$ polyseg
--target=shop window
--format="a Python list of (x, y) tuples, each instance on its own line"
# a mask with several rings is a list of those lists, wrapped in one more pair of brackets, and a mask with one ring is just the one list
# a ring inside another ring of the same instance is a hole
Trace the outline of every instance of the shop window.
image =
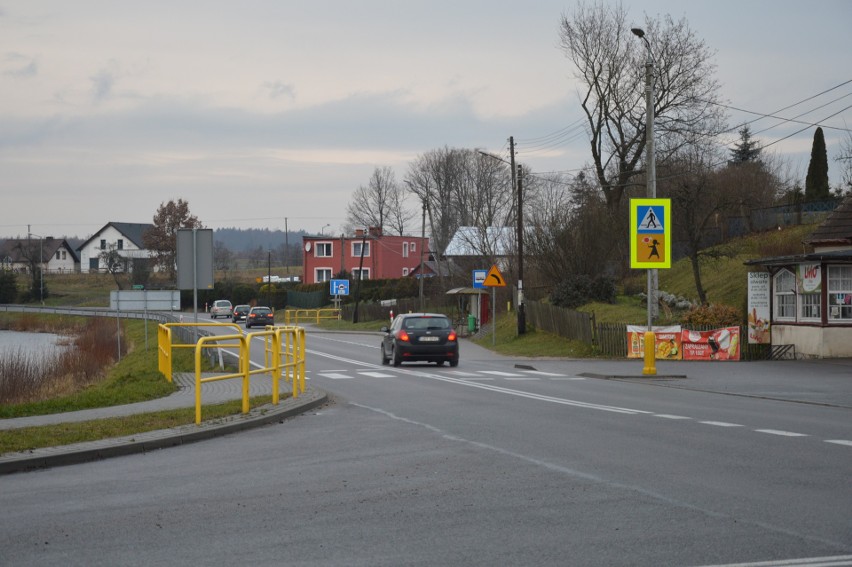
[(821, 320), (821, 294), (817, 293), (809, 293), (800, 295), (800, 318), (803, 320)]
[(828, 302), (828, 320), (833, 321), (852, 322), (852, 266), (828, 266)]
[(785, 269), (776, 274), (773, 281), (774, 309), (774, 319), (781, 320), (795, 320), (796, 314), (796, 283), (794, 274), (788, 270)]

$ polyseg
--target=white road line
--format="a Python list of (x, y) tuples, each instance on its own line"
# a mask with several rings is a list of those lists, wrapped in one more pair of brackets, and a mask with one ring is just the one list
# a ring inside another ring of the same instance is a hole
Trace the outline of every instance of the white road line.
[(554, 377), (550, 379), (553, 381), (583, 381), (587, 379), (583, 377), (569, 376), (563, 376), (561, 377)]
[(790, 567), (794, 566), (817, 567), (835, 567), (848, 566), (852, 565), (852, 555), (839, 556), (802, 558), (783, 560), (776, 560), (747, 563), (725, 564), (706, 565), (702, 567)]
[(366, 371), (358, 371), (358, 374), (375, 378), (392, 378), (397, 376), (395, 375), (380, 372)]
[(523, 370), (522, 372), (525, 374), (530, 374), (543, 376), (560, 377), (564, 377), (567, 375), (557, 373), (553, 373), (541, 371), (531, 370)]
[(852, 441), (850, 440), (825, 440), (825, 442), (835, 444), (848, 446), (852, 446)]
[(733, 423), (716, 421), (700, 421), (699, 423), (721, 427), (742, 427), (742, 425)]
[(337, 380), (338, 379), (351, 379), (355, 377), (346, 374), (336, 373), (332, 373), (318, 372), (319, 375), (325, 378), (333, 379)]
[(449, 373), (456, 376), (464, 377), (469, 376), (473, 377), (474, 376), (478, 376), (478, 374), (474, 373), (455, 370), (454, 371), (450, 371)]
[(479, 373), (490, 375), (504, 377), (523, 377), (519, 374), (500, 371), (483, 370)]
[(676, 420), (691, 420), (692, 418), (685, 416), (674, 415), (668, 414), (654, 414), (654, 417), (658, 417), (667, 419)]
[(511, 381), (540, 381), (541, 379), (537, 377), (533, 376), (506, 376), (504, 380)]
[(767, 429), (756, 429), (755, 431), (774, 435), (792, 437), (804, 437), (809, 435), (799, 433), (779, 430)]

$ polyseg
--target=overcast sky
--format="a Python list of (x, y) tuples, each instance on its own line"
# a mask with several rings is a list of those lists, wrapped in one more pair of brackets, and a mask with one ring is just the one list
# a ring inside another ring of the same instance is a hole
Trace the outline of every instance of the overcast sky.
[[(181, 0), (137, 2), (110, 0), (0, 0), (0, 237), (26, 236), (27, 230), (42, 236), (88, 237), (108, 222), (150, 222), (160, 203), (182, 197), (205, 226), (280, 229), (339, 232), (345, 221), (345, 205), (376, 167), (391, 166), (400, 181), (415, 157), (440, 147), (479, 148), (505, 156), (509, 135), (518, 143), (518, 159), (537, 172), (579, 170), (590, 158), (586, 136), (577, 126), (582, 117), (573, 70), (559, 46), (559, 19), (574, 10), (575, 2), (551, 0), (385, 0)], [(835, 159), (845, 128), (852, 128), (852, 1), (720, 0), (702, 2), (638, 0), (624, 3), (636, 25), (643, 25), (644, 14), (682, 16), (715, 53), (721, 98), (737, 109), (730, 113), (731, 126), (771, 113), (824, 127), (832, 182), (839, 181)], [(806, 124), (764, 119), (750, 126), (767, 151), (788, 159), (800, 180), (805, 178), (814, 129)]]

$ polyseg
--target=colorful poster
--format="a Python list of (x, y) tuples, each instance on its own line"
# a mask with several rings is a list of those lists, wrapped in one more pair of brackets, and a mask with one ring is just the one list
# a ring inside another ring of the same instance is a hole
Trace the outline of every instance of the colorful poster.
[(729, 327), (708, 331), (699, 331), (683, 330), (681, 344), (684, 360), (740, 360), (740, 332), (739, 327)]
[[(660, 360), (681, 360), (681, 326), (656, 326), (651, 328), (655, 335), (655, 359)], [(628, 358), (644, 358), (644, 337), (647, 327), (628, 325), (627, 328), (628, 354)]]
[(771, 344), (770, 321), (770, 274), (766, 272), (748, 272), (748, 344)]
[(805, 293), (817, 293), (821, 292), (821, 273), (820, 264), (816, 263), (812, 263), (810, 264), (800, 264), (798, 267), (798, 284), (800, 292)]

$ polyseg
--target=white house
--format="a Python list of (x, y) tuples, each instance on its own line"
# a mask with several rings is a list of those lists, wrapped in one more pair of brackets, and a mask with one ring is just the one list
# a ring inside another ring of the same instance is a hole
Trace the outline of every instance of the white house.
[(49, 237), (32, 237), (24, 239), (12, 239), (0, 240), (0, 269), (11, 270), (20, 273), (29, 273), (31, 260), (35, 260), (42, 268), (45, 273), (73, 273), (79, 271), (79, 260), (75, 252), (66, 240)]
[(88, 239), (77, 249), (80, 257), (80, 269), (82, 273), (105, 271), (107, 267), (102, 257), (103, 253), (113, 249), (123, 258), (130, 260), (138, 258), (150, 258), (154, 255), (150, 251), (145, 249), (143, 242), (143, 234), (155, 225), (148, 223), (130, 223), (110, 222)]

